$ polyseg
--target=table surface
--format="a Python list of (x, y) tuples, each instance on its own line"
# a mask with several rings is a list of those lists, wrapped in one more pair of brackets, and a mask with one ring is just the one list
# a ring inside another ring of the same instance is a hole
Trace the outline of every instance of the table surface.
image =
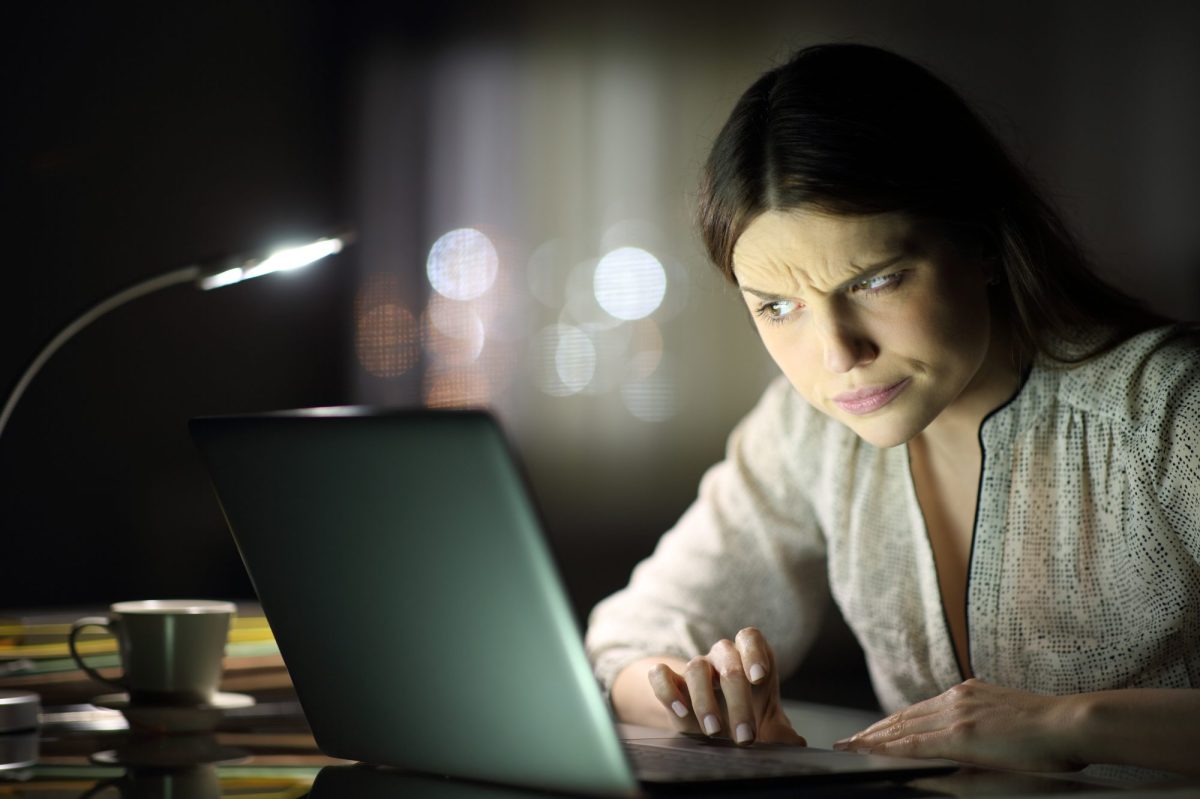
[[(298, 797), (312, 789), (312, 797), (443, 796), (456, 799), (496, 799), (543, 794), (363, 767), (324, 756), (318, 751), (291, 690), (277, 689), (258, 693), (255, 707), (231, 712), (212, 734), (199, 736), (132, 736), (119, 714), (85, 704), (47, 708), (38, 741), (38, 762), (34, 767), (0, 772), (0, 796), (81, 797), (90, 792), (99, 799), (121, 796), (155, 797), (180, 796), (214, 799), (219, 796)], [(964, 768), (955, 774), (919, 779), (902, 786), (894, 783), (806, 787), (801, 795), (829, 797), (994, 797), (1011, 796), (1200, 797), (1200, 781), (1181, 782), (1140, 771), (1092, 770), (1081, 773), (1046, 775)], [(806, 703), (784, 702), (790, 719), (811, 745), (824, 748), (872, 723), (877, 717), (869, 712)], [(798, 795), (795, 786), (754, 795), (771, 796)]]

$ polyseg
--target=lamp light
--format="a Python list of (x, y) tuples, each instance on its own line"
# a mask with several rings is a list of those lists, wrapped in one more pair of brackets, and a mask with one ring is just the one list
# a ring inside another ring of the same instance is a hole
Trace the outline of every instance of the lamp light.
[(115, 294), (92, 307), (62, 329), (38, 354), (20, 377), (0, 413), (0, 436), (4, 430), (13, 410), (29, 384), (52, 355), (78, 332), (105, 314), (135, 299), (178, 284), (192, 282), (201, 290), (211, 290), (275, 272), (295, 270), (340, 251), (353, 242), (354, 233), (346, 232), (301, 245), (277, 250), (265, 256), (238, 256), (189, 266), (162, 274), (135, 284)]

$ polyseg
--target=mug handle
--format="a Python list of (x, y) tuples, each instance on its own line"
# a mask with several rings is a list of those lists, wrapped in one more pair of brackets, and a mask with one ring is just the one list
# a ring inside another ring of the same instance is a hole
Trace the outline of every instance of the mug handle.
[(85, 617), (73, 622), (68, 638), (68, 647), (71, 656), (77, 664), (88, 676), (97, 681), (115, 686), (124, 689), (128, 689), (123, 676), (115, 680), (102, 676), (99, 672), (88, 665), (76, 649), (76, 636), (86, 627), (92, 626), (104, 628), (116, 636), (114, 629), (115, 623), (107, 617)]

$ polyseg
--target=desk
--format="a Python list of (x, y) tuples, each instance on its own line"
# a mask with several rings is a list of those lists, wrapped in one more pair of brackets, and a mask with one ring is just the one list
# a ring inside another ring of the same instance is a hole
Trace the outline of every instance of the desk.
[(327, 757), (318, 751), (291, 687), (286, 686), (252, 692), (258, 704), (229, 712), (211, 734), (153, 736), (133, 734), (120, 713), (86, 704), (48, 705), (43, 708), (43, 725), (37, 736), (37, 764), (30, 768), (0, 772), (0, 797), (73, 797), (161, 799), (214, 799), (223, 796), (252, 795), (258, 799), (292, 799), (306, 794), (321, 766), (347, 765), (347, 761)]
[[(513, 799), (548, 795), (364, 767), (326, 757), (317, 750), (293, 695), (286, 689), (258, 692), (256, 708), (231, 713), (211, 736), (136, 740), (112, 714), (98, 714), (88, 705), (49, 709), (49, 724), (42, 730), (38, 766), (0, 780), (0, 796), (114, 798), (118, 797), (207, 799), (251, 794), (258, 799), (295, 799), (312, 789), (312, 798), (373, 799), (387, 797), (443, 797), (447, 799)], [(1200, 782), (1152, 785), (1131, 776), (1124, 782), (1092, 775), (1038, 775), (970, 769), (955, 774), (918, 780), (903, 786), (892, 784), (821, 786), (754, 792), (755, 797), (782, 796), (876, 798), (1045, 796), (1128, 797), (1200, 797)], [(875, 717), (865, 712), (805, 703), (785, 702), (789, 717), (814, 746), (829, 747), (832, 742), (869, 724)], [(124, 748), (145, 761), (139, 767), (95, 762), (92, 755)], [(185, 763), (188, 753), (201, 753), (200, 763)]]

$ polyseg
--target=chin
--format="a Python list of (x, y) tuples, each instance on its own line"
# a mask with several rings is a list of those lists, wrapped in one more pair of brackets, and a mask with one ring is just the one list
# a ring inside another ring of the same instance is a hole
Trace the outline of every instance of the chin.
[(891, 448), (905, 444), (913, 438), (921, 430), (913, 429), (910, 425), (898, 424), (895, 420), (879, 419), (856, 419), (853, 423), (843, 419), (839, 419), (865, 442), (881, 449)]
[(856, 430), (855, 432), (867, 443), (881, 449), (886, 449), (906, 444), (913, 436), (885, 435), (872, 434), (861, 432)]

